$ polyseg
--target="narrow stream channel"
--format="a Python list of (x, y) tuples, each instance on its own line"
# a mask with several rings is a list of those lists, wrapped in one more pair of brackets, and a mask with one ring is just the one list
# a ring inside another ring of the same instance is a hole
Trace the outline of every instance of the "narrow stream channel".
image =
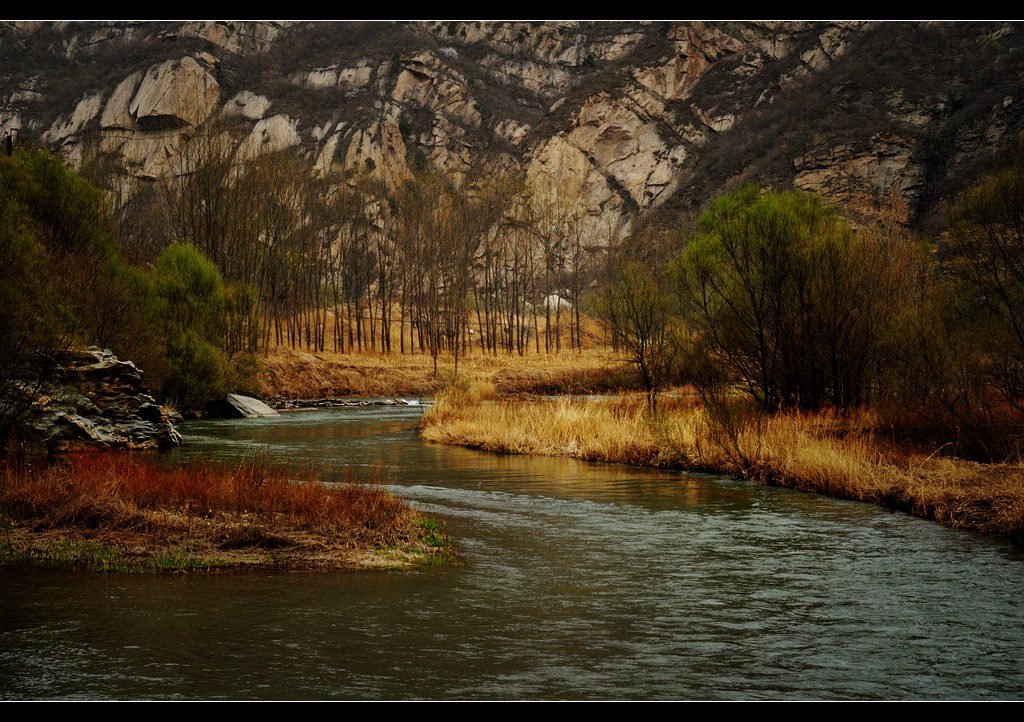
[(416, 429), (421, 410), (410, 406), (288, 412), (272, 419), (192, 422), (181, 426), (187, 444), (173, 455), (236, 459), (259, 448), (282, 460), (315, 465), (328, 481), (349, 466), (365, 477), (379, 465), (397, 493), (446, 519), (465, 564), (403, 573), (233, 573), (205, 576), (130, 576), (0, 567), (0, 699), (1024, 699), (1024, 552), (1003, 541), (958, 531), (884, 509), (726, 479), (565, 460), (494, 455), (421, 442)]

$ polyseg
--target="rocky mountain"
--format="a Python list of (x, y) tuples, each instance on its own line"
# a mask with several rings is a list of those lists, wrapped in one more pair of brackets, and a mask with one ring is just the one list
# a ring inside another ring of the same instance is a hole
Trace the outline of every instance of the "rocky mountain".
[(250, 154), (288, 147), (314, 160), (319, 173), (358, 168), (393, 183), (428, 161), (456, 178), (486, 167), (519, 168), (537, 193), (584, 205), (593, 223), (606, 223), (636, 210), (695, 211), (718, 195), (747, 180), (820, 192), (862, 223), (886, 219), (926, 228), (952, 196), (993, 164), (1024, 126), (1024, 25), (1014, 23), (762, 22), (755, 23), (485, 22), (376, 23), (168, 22), (3, 23), (0, 30), (0, 131), (60, 147), (73, 161), (95, 147), (116, 153), (128, 175), (149, 180), (187, 171), (181, 156), (182, 140), (213, 119), (233, 118), (247, 130), (241, 151)]

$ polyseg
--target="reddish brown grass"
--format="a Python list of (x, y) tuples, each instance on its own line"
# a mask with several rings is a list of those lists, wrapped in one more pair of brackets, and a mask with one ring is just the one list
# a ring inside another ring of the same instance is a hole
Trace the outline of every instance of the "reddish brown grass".
[(118, 452), (74, 455), (34, 471), (15, 464), (0, 468), (0, 521), (17, 528), (20, 548), (34, 549), (34, 541), (26, 537), (25, 530), (63, 542), (68, 536), (116, 548), (121, 556), (144, 557), (172, 547), (186, 546), (191, 554), (217, 561), (221, 567), (269, 563), (263, 552), (245, 557), (229, 553), (225, 564), (223, 550), (287, 549), (271, 563), (303, 567), (349, 567), (385, 565), (365, 558), (354, 562), (352, 554), (366, 555), (380, 549), (409, 550), (424, 547), (416, 512), (403, 500), (371, 483), (321, 484), (311, 472), (298, 474), (254, 460), (230, 467), (199, 463), (185, 467), (163, 465), (154, 460)]
[(246, 462), (232, 468), (200, 463), (189, 467), (163, 466), (125, 453), (80, 454), (63, 459), (37, 474), (19, 474), (7, 468), (0, 478), (3, 511), (13, 518), (59, 526), (74, 525), (96, 526), (100, 524), (116, 526), (133, 523), (133, 509), (185, 512), (192, 516), (207, 517), (220, 513), (238, 513), (277, 518), (330, 530), (373, 529), (384, 535), (408, 512), (408, 504), (384, 490), (357, 483), (322, 485), (310, 472), (298, 476), (261, 462)]

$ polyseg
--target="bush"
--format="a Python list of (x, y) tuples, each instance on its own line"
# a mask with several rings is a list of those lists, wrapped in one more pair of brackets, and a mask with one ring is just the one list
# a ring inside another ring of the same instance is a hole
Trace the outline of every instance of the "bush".
[(196, 409), (226, 392), (226, 362), (221, 348), (225, 330), (226, 295), (223, 282), (215, 265), (193, 246), (177, 243), (170, 246), (158, 257), (155, 269), (155, 297), (153, 301), (153, 320), (162, 330), (166, 345), (166, 355), (163, 391), (165, 397), (184, 409)]
[(164, 396), (180, 409), (198, 409), (210, 401), (223, 396), (226, 392), (225, 363), (222, 352), (211, 343), (202, 339), (192, 329), (184, 329), (169, 339), (167, 345), (167, 364), (168, 370), (163, 389)]
[(227, 372), (226, 382), (227, 388), (246, 395), (254, 396), (259, 394), (259, 375), (262, 367), (259, 359), (254, 353), (240, 353), (231, 359)]
[(989, 460), (1019, 453), (1020, 432), (1024, 421), (1024, 148), (1018, 147), (1008, 168), (984, 177), (959, 197), (950, 214), (949, 242), (944, 246), (941, 273), (934, 269), (921, 289), (920, 298), (899, 315), (899, 328), (892, 338), (899, 372), (882, 407), (885, 420), (897, 433), (950, 445), (955, 452)]
[(0, 186), (0, 444), (4, 444), (19, 426), (32, 406), (40, 383), (45, 380), (51, 351), (65, 344), (56, 317), (58, 312), (57, 301), (47, 282), (47, 267), (45, 250), (38, 242), (22, 206), (16, 202)]
[(997, 174), (986, 176), (961, 196), (952, 211), (947, 265), (959, 302), (956, 310), (962, 324), (983, 331), (979, 336), (989, 363), (989, 381), (1005, 402), (1018, 411), (1024, 411), (1024, 145), (1017, 148), (1011, 165)]

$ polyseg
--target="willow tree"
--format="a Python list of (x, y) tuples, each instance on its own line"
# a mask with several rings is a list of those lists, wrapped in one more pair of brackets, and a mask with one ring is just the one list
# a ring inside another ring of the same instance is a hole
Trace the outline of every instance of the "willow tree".
[(743, 385), (762, 408), (796, 407), (816, 408), (824, 404), (844, 407), (859, 404), (871, 390), (871, 358), (881, 339), (880, 317), (886, 300), (878, 298), (866, 245), (854, 235), (846, 222), (815, 196), (792, 191), (774, 192), (749, 184), (715, 201), (698, 220), (698, 233), (675, 263), (676, 291), (682, 313), (693, 332), (697, 348), (722, 367), (733, 382)]

